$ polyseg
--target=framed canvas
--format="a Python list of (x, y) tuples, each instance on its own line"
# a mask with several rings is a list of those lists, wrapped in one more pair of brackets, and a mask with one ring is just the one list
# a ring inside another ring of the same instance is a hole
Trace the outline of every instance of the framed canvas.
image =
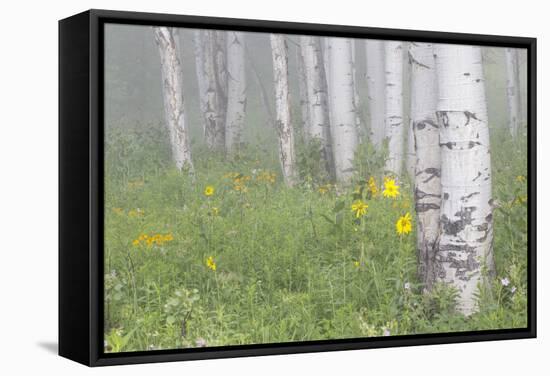
[(59, 217), (59, 354), (88, 366), (527, 338), (536, 337), (536, 183), (536, 39), (530, 38), (94, 10), (59, 21)]

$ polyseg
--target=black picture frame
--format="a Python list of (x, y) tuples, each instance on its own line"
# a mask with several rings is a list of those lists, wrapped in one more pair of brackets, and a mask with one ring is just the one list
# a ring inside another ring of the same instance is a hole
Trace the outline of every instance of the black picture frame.
[[(469, 34), (285, 22), (97, 10), (90, 10), (59, 21), (59, 354), (80, 363), (91, 366), (280, 354), (375, 348), (528, 338), (536, 338), (536, 45), (536, 38)], [(109, 354), (103, 352), (103, 141), (103, 26), (107, 23), (170, 26), (210, 29), (349, 37), (505, 47), (526, 48), (528, 59), (528, 224), (528, 324), (526, 328), (383, 337), (363, 339), (341, 339), (317, 341), (168, 350)]]

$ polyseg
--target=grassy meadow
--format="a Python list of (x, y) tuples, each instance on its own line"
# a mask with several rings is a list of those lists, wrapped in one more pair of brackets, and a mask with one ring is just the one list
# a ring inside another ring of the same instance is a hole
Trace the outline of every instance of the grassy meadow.
[(126, 129), (107, 129), (105, 145), (105, 322), (105, 352), (134, 351), (415, 334), (523, 327), (527, 325), (526, 305), (527, 299), (527, 202), (525, 136), (513, 142), (503, 129), (492, 129), (493, 190), (496, 206), (494, 217), (494, 248), (497, 271), (490, 289), (479, 291), (479, 312), (467, 318), (454, 311), (454, 290), (439, 285), (429, 295), (423, 292), (416, 275), (416, 228), (411, 182), (405, 179), (395, 181), (399, 195), (385, 198), (385, 177), (382, 173), (384, 155), (374, 152), (369, 144), (362, 144), (358, 152), (354, 182), (349, 188), (331, 185), (316, 173), (318, 160), (314, 147), (300, 147), (299, 154), (300, 184), (294, 188), (284, 187), (273, 140), (257, 139), (257, 147), (247, 146), (238, 157), (230, 160), (194, 145), (195, 181), (171, 166), (167, 137), (163, 127), (137, 125)]

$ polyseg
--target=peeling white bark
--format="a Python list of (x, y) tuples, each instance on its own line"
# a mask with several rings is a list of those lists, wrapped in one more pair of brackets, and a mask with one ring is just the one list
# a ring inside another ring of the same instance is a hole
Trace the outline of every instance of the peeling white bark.
[(384, 41), (374, 40), (366, 40), (366, 57), (367, 61), (366, 68), (366, 73), (368, 96), (369, 120), (370, 136), (371, 142), (379, 148), (385, 136), (385, 92)]
[(436, 114), (438, 97), (436, 70), (432, 44), (411, 42), (409, 46), (411, 111), (411, 129), (416, 157), (414, 178), (415, 192), (415, 205), (417, 217), (417, 251), (419, 276), (426, 290), (430, 290), (435, 280), (435, 273), (434, 262), (438, 244), (441, 197), (441, 182), (440, 177), (441, 165), (439, 139), (439, 127)]
[(172, 156), (178, 169), (183, 170), (185, 169), (192, 173), (193, 169), (188, 131), (185, 121), (183, 89), (183, 76), (181, 64), (176, 44), (171, 28), (163, 27), (154, 27), (153, 30), (160, 57), (163, 85), (162, 84), (165, 115), (171, 144)]
[(435, 45), (435, 50), (439, 96), (437, 117), (440, 129), (442, 202), (440, 216), (440, 245), (436, 257), (437, 279), (454, 286), (459, 292), (458, 308), (464, 315), (470, 315), (477, 310), (475, 295), (478, 285), (485, 282), (481, 272), (484, 264), (490, 271), (494, 270), (492, 249), (493, 227), (491, 184), (491, 167), (489, 133), (481, 51), (479, 46)]
[(356, 114), (354, 101), (355, 95), (354, 91), (353, 66), (351, 40), (346, 38), (329, 38), (329, 83), (330, 121), (331, 133), (333, 141), (333, 149), (336, 177), (338, 181), (345, 183), (349, 182), (353, 174), (353, 159), (357, 144)]
[(385, 94), (385, 100), (386, 104), (385, 109), (386, 114), (385, 117), (385, 136), (388, 140), (388, 157), (385, 168), (389, 172), (397, 176), (401, 174), (403, 162), (404, 144), (403, 105), (403, 42), (385, 41), (385, 83), (386, 87)]
[(506, 84), (506, 88), (508, 107), (508, 121), (510, 133), (514, 137), (517, 135), (519, 127), (520, 115), (519, 77), (518, 74), (518, 57), (517, 50), (513, 48), (505, 48), (506, 74), (507, 79)]
[(293, 186), (296, 182), (296, 167), (294, 145), (294, 134), (290, 116), (289, 86), (288, 77), (288, 50), (286, 42), (283, 35), (275, 34), (271, 34), (270, 37), (272, 52), (275, 91), (276, 111), (276, 126), (278, 134), (280, 163), (285, 183), (289, 186)]
[(245, 41), (243, 32), (227, 32), (227, 83), (228, 85), (226, 125), (225, 129), (226, 153), (232, 153), (238, 151), (242, 142), (242, 135), (244, 127), (244, 123), (246, 107), (246, 82), (245, 59)]
[(304, 61), (304, 68), (306, 80), (308, 112), (309, 116), (308, 135), (308, 139), (315, 139), (319, 140), (321, 148), (321, 154), (324, 161), (326, 171), (329, 175), (333, 175), (333, 169), (330, 126), (328, 107), (328, 97), (327, 84), (321, 47), (321, 42), (319, 37), (307, 36), (302, 36), (300, 39)]

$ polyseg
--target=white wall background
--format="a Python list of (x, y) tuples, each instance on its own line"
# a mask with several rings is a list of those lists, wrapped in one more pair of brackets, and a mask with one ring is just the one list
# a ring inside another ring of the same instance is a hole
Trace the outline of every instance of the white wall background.
[(550, 366), (550, 337), (548, 296), (550, 291), (549, 257), (547, 252), (550, 242), (544, 236), (550, 208), (548, 196), (550, 149), (539, 149), (537, 161), (539, 165), (539, 227), (542, 231), (538, 243), (538, 265), (539, 339), (526, 340), (293, 355), (89, 369), (55, 355), (57, 336), (57, 20), (90, 8), (98, 8), (336, 24), (539, 37), (538, 80), (538, 147), (550, 140), (547, 113), (550, 61), (548, 54), (550, 31), (547, 8), (544, 1), (523, 0), (486, 2), (478, 0), (442, 1), (405, 0), (357, 1), (348, 0), (320, 1), (274, 0), (270, 1), (220, 0), (133, 0), (45, 2), (20, 0), (3, 2), (0, 37), (0, 225), (0, 374), (115, 375), (201, 375), (340, 374), (474, 375), (478, 374), (493, 375), (544, 374)]

